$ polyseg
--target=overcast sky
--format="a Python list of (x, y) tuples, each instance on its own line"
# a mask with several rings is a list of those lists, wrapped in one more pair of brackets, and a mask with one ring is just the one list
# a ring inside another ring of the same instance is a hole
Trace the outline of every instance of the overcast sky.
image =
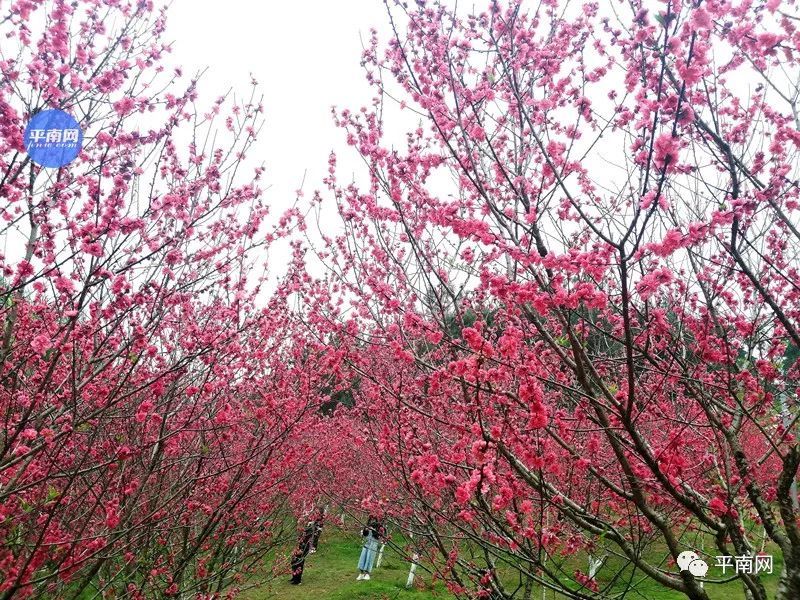
[(290, 205), (306, 171), (306, 194), (319, 187), (327, 169), (327, 159), (332, 148), (343, 152), (341, 165), (357, 165), (340, 132), (334, 127), (330, 114), (331, 105), (356, 109), (368, 103), (373, 94), (365, 82), (360, 64), (362, 47), (360, 36), (367, 41), (370, 27), (386, 31), (386, 12), (381, 0), (174, 0), (169, 15), (168, 38), (174, 42), (173, 61), (183, 66), (186, 74), (208, 67), (199, 91), (204, 99), (212, 100), (229, 88), (249, 93), (250, 72), (260, 82), (264, 95), (266, 122), (256, 149), (267, 167), (266, 183), (271, 186), (266, 195), (276, 212)]

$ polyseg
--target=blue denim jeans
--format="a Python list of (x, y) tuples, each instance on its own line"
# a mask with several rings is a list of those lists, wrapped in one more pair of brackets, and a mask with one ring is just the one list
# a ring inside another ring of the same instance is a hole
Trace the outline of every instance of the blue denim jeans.
[(378, 540), (369, 535), (364, 538), (362, 549), (358, 565), (359, 571), (365, 571), (369, 573), (373, 568), (374, 562), (377, 554), (378, 546)]

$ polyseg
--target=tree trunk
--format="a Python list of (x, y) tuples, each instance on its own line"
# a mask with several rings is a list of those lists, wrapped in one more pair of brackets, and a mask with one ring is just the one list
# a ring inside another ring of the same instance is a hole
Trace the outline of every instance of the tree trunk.
[(532, 577), (527, 577), (525, 583), (523, 593), (522, 600), (531, 600), (533, 591), (533, 584), (534, 582)]
[(412, 561), (409, 573), (405, 587), (408, 589), (412, 588), (414, 583), (416, 568), (417, 570), (417, 562), (419, 559), (419, 554), (413, 553)]
[(800, 598), (800, 572), (794, 570), (790, 571), (784, 566), (776, 589), (775, 600), (794, 600)]

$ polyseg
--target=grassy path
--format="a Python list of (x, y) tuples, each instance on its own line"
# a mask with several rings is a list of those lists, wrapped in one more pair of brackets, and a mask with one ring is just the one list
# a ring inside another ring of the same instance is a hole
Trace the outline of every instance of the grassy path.
[(310, 555), (306, 561), (302, 584), (298, 586), (289, 585), (288, 576), (284, 576), (259, 588), (243, 593), (244, 600), (432, 600), (451, 600), (452, 596), (440, 585), (430, 587), (431, 577), (423, 571), (418, 569), (415, 588), (410, 590), (404, 589), (410, 565), (386, 546), (382, 566), (373, 570), (371, 581), (357, 581), (357, 565), (360, 552), (360, 538), (329, 530), (324, 532), (317, 553)]
[[(302, 584), (298, 586), (289, 585), (289, 576), (284, 575), (273, 581), (243, 593), (241, 597), (247, 600), (451, 600), (452, 596), (440, 582), (431, 586), (431, 576), (422, 569), (418, 569), (414, 589), (404, 589), (410, 564), (387, 546), (381, 567), (374, 570), (370, 581), (357, 581), (357, 564), (361, 548), (359, 536), (333, 528), (327, 528), (323, 534), (318, 551), (307, 558)], [(637, 577), (637, 586), (625, 597), (634, 600), (678, 600), (686, 596), (658, 585), (651, 581)], [(708, 583), (706, 589), (711, 600), (744, 600), (741, 583), (734, 581), (724, 585)], [(769, 595), (773, 594), (781, 563), (776, 559), (775, 574), (763, 578)], [(563, 596), (549, 591), (543, 596), (547, 600), (562, 600)], [(535, 589), (532, 597), (536, 600), (543, 600), (541, 589)], [(601, 572), (600, 580), (614, 571), (610, 569)], [(573, 566), (580, 566), (586, 560), (580, 560)], [(513, 581), (506, 581), (507, 585), (514, 586)]]

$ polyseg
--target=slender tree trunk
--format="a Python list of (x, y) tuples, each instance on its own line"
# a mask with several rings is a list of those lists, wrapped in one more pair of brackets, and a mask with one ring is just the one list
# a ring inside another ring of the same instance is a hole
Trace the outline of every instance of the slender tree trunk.
[(419, 559), (419, 555), (415, 552), (412, 557), (412, 561), (405, 588), (409, 589), (413, 587), (414, 580), (417, 567), (417, 562)]
[(375, 567), (378, 568), (381, 566), (384, 553), (385, 546), (384, 542), (380, 547), (377, 557)]
[(776, 589), (775, 600), (794, 600), (800, 598), (800, 572), (794, 569), (788, 569), (785, 564)]
[(532, 577), (527, 577), (525, 583), (525, 587), (524, 585), (522, 600), (531, 600), (533, 591), (533, 584), (534, 582)]

